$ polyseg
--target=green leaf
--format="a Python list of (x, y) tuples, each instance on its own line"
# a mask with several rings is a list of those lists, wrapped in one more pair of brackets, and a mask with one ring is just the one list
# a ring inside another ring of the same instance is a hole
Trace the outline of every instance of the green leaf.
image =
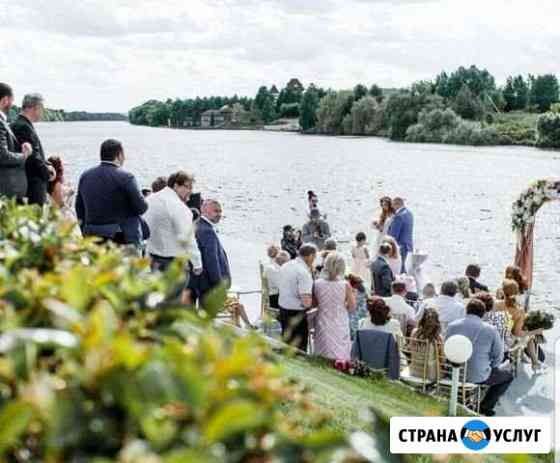
[(262, 424), (264, 420), (258, 406), (254, 403), (247, 400), (238, 400), (227, 404), (219, 409), (210, 419), (206, 425), (205, 436), (209, 442), (216, 442), (227, 438), (231, 436), (244, 431), (248, 432), (253, 430)]
[(204, 310), (212, 320), (224, 307), (224, 303), (226, 299), (227, 293), (227, 288), (225, 282), (211, 291), (206, 297), (204, 305)]
[(61, 295), (71, 306), (81, 311), (82, 311), (86, 308), (90, 301), (92, 296), (92, 291), (88, 281), (89, 275), (83, 268), (78, 267), (75, 268), (66, 275), (65, 282), (61, 289)]
[(16, 444), (20, 436), (23, 434), (32, 418), (34, 413), (31, 405), (20, 401), (7, 404), (0, 412), (0, 455), (4, 455), (7, 449)]
[(223, 459), (214, 456), (208, 453), (201, 450), (189, 449), (174, 451), (169, 453), (163, 457), (163, 463), (218, 463), (223, 461)]

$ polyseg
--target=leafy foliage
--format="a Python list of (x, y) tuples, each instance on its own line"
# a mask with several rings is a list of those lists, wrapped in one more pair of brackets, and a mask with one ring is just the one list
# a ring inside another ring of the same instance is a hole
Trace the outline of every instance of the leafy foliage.
[(472, 92), (465, 83), (454, 99), (452, 106), (453, 110), (464, 119), (475, 120), (480, 120), (485, 112), (480, 98), (472, 93)]
[(537, 146), (545, 148), (560, 148), (560, 113), (546, 113), (539, 116), (537, 120)]
[(540, 112), (548, 111), (552, 104), (559, 102), (559, 85), (557, 77), (552, 74), (547, 74), (545, 75), (540, 75), (536, 77), (532, 76), (529, 77), (531, 85), (530, 96), (530, 103), (536, 106)]

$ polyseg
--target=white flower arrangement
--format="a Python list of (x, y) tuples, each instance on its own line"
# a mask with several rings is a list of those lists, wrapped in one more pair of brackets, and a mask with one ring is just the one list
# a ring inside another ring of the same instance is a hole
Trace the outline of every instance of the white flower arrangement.
[(548, 201), (560, 199), (560, 181), (550, 180), (539, 180), (534, 183), (524, 192), (520, 196), (513, 204), (512, 211), (512, 227), (513, 231), (522, 234), (527, 232), (528, 225), (534, 223), (537, 211)]

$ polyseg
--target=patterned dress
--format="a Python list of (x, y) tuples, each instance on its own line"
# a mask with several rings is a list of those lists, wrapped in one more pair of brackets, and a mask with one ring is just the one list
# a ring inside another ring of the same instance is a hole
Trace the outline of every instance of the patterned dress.
[(354, 340), (355, 334), (359, 327), (359, 321), (364, 318), (368, 317), (369, 315), (367, 308), (367, 294), (364, 290), (364, 292), (357, 291), (356, 302), (356, 310), (349, 313), (350, 327), (351, 340)]
[(315, 320), (315, 339), (314, 350), (316, 355), (330, 359), (337, 359), (350, 360), (351, 343), (348, 312), (345, 303), (347, 282), (343, 280), (329, 281), (323, 279), (319, 279), (315, 282), (314, 289), (314, 294), (318, 304), (318, 311)]

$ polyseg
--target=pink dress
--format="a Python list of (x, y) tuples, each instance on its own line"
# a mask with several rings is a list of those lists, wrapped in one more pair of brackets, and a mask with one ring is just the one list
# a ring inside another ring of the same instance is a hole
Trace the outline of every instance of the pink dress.
[(348, 312), (345, 304), (347, 283), (343, 280), (330, 281), (322, 279), (318, 279), (315, 283), (314, 288), (314, 294), (318, 304), (318, 311), (315, 320), (315, 332), (314, 351), (316, 355), (331, 359), (339, 359), (350, 360), (351, 343)]

